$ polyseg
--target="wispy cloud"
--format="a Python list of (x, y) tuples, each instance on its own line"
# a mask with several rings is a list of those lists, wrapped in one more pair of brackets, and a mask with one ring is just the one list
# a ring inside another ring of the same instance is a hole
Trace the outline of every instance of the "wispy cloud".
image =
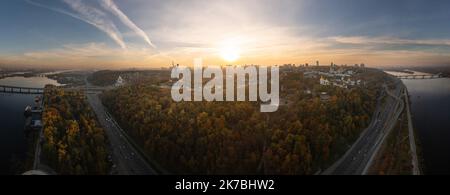
[(143, 48), (137, 45), (129, 44), (126, 50), (116, 47), (111, 47), (104, 43), (94, 43), (78, 44), (67, 44), (58, 48), (43, 50), (28, 51), (20, 54), (14, 55), (2, 56), (0, 53), (0, 63), (22, 65), (45, 65), (49, 67), (68, 68), (105, 68), (106, 65), (110, 69), (128, 67), (145, 68), (149, 68), (160, 67), (155, 65), (156, 64), (168, 63), (170, 60), (163, 54), (150, 48)]
[[(105, 33), (113, 40), (123, 49), (127, 48), (126, 44), (121, 33), (116, 26), (111, 17), (113, 15), (115, 16), (125, 25), (129, 28), (135, 33), (139, 36), (143, 38), (145, 42), (155, 49), (156, 47), (152, 42), (146, 33), (140, 28), (111, 0), (98, 0), (101, 6), (102, 7), (94, 6), (83, 0), (61, 0), (71, 8), (73, 12), (60, 8), (48, 6), (49, 5), (42, 4), (32, 0), (24, 0), (29, 3), (36, 6), (44, 8), (63, 14), (67, 15), (80, 20), (89, 24), (95, 27), (101, 31)], [(108, 12), (112, 14), (108, 14)]]
[(147, 34), (132, 21), (130, 20), (128, 16), (124, 14), (112, 0), (101, 0), (101, 3), (104, 8), (108, 10), (113, 14), (117, 16), (121, 21), (138, 35), (144, 39), (151, 47), (156, 48), (156, 47), (151, 41)]
[(111, 38), (120, 46), (125, 49), (126, 45), (123, 39), (121, 34), (118, 30), (114, 23), (110, 20), (104, 12), (94, 7), (89, 6), (85, 4), (82, 0), (62, 0), (73, 9), (83, 21), (95, 26), (100, 30), (106, 33)]
[(122, 49), (126, 48), (126, 45), (123, 39), (121, 34), (118, 30), (114, 23), (109, 19), (108, 19), (106, 14), (102, 11), (94, 7), (89, 6), (84, 3), (80, 0), (63, 0), (63, 2), (70, 6), (76, 13), (73, 13), (60, 8), (52, 7), (30, 0), (25, 1), (36, 6), (44, 8), (63, 14), (67, 15), (85, 22), (93, 26), (107, 34), (110, 38), (114, 40)]
[(407, 45), (412, 45), (445, 46), (450, 46), (450, 39), (405, 39), (393, 37), (378, 37), (356, 36), (338, 36), (336, 37), (331, 37), (330, 39), (335, 41), (339, 43), (352, 44), (359, 44), (357, 45), (366, 44), (386, 44)]

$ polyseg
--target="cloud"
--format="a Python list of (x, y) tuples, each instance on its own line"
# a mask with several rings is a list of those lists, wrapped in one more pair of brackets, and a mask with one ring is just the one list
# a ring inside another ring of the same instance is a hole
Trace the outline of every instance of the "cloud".
[(74, 11), (74, 13), (60, 8), (50, 6), (36, 2), (32, 0), (24, 0), (30, 4), (47, 9), (76, 18), (93, 26), (105, 33), (113, 40), (123, 49), (128, 48), (120, 32), (113, 21), (113, 20), (107, 12), (108, 12), (115, 16), (125, 25), (129, 28), (135, 33), (139, 36), (143, 38), (145, 42), (151, 46), (151, 47), (156, 48), (146, 33), (140, 28), (122, 11), (119, 8), (112, 0), (99, 0), (102, 9), (96, 7), (87, 3), (83, 0), (61, 0), (66, 4)]
[(104, 8), (108, 10), (113, 14), (118, 17), (121, 21), (138, 35), (144, 39), (151, 47), (156, 48), (156, 47), (151, 41), (147, 34), (132, 21), (130, 20), (128, 16), (124, 14), (112, 0), (101, 0), (101, 3)]
[(129, 44), (126, 50), (116, 47), (111, 47), (104, 43), (91, 42), (93, 43), (79, 44), (66, 44), (59, 48), (44, 50), (29, 51), (14, 55), (2, 56), (0, 55), (0, 63), (11, 64), (26, 66), (36, 66), (40, 65), (48, 67), (69, 68), (104, 68), (106, 67), (111, 69), (120, 68), (128, 68), (132, 67), (141, 68), (149, 68), (162, 67), (158, 64), (167, 64), (171, 61), (164, 54), (149, 48), (143, 48), (137, 45)]
[(122, 48), (126, 48), (126, 44), (123, 40), (121, 33), (118, 30), (114, 23), (107, 18), (105, 13), (100, 10), (93, 7), (88, 6), (79, 0), (62, 0), (67, 4), (77, 13), (73, 13), (60, 8), (52, 7), (32, 1), (33, 0), (26, 0), (27, 3), (40, 7), (47, 9), (63, 14), (67, 15), (80, 20), (89, 24), (104, 32), (112, 39)]
[(123, 49), (127, 48), (127, 47), (120, 32), (113, 21), (105, 11), (109, 12), (118, 18), (125, 25), (144, 40), (148, 44), (155, 49), (156, 47), (152, 42), (147, 34), (132, 21), (112, 0), (99, 0), (103, 10), (87, 4), (82, 0), (61, 0), (66, 4), (72, 9), (75, 13), (70, 12), (66, 10), (59, 8), (53, 7), (36, 2), (32, 0), (24, 0), (29, 3), (36, 6), (44, 8), (63, 14), (67, 15), (80, 20), (89, 24), (95, 27), (101, 31), (105, 33), (113, 40)]
[(110, 20), (104, 12), (94, 7), (88, 5), (82, 2), (82, 0), (63, 0), (66, 4), (70, 6), (74, 11), (78, 13), (79, 18), (81, 18), (85, 22), (90, 24), (96, 27), (100, 30), (104, 32), (111, 38), (119, 45), (124, 49), (126, 48), (126, 44), (124, 42), (121, 34), (118, 30), (114, 23)]
[(364, 44), (386, 44), (407, 45), (413, 45), (434, 46), (450, 46), (450, 39), (404, 39), (392, 37), (378, 37), (356, 36), (338, 36), (336, 37), (331, 37), (330, 39), (335, 41), (339, 43), (350, 44), (355, 44), (359, 45)]

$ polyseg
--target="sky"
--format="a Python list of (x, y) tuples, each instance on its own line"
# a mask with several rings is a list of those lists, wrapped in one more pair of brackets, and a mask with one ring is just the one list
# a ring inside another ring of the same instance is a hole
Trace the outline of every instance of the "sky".
[(363, 63), (375, 67), (404, 65), (421, 66), (444, 65), (450, 66), (450, 1), (445, 0), (289, 0), (20, 0), (2, 0), (0, 4), (0, 66), (11, 66), (77, 68), (157, 68), (171, 65), (173, 61), (178, 64), (191, 65), (195, 58), (202, 58), (204, 63), (211, 65), (240, 64), (250, 64), (267, 65), (291, 63), (298, 64), (310, 63), (314, 65), (317, 59), (322, 65)]

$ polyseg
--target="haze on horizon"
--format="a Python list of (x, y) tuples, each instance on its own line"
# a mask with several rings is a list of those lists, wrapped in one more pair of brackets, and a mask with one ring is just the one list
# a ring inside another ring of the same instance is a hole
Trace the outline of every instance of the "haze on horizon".
[(202, 57), (205, 64), (255, 64), (266, 65), (290, 63), (306, 63), (315, 64), (316, 60), (320, 60), (321, 64), (346, 64), (365, 63), (370, 66), (419, 65), (450, 65), (450, 1), (442, 0), (341, 0), (216, 0), (210, 1), (192, 0), (14, 0), (0, 1), (0, 66), (26, 66), (72, 68), (156, 68), (170, 65), (173, 62), (188, 65), (192, 64), (194, 58)]

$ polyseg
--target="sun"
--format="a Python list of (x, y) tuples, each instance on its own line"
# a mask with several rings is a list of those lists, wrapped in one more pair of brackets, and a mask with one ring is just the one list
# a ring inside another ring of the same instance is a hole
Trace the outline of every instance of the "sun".
[(240, 58), (240, 54), (239, 53), (238, 48), (232, 47), (233, 46), (228, 46), (221, 49), (221, 57), (226, 61), (230, 62), (234, 62)]
[(222, 58), (224, 60), (228, 62), (233, 62), (237, 61), (240, 57), (240, 53), (241, 53), (240, 49), (236, 41), (232, 40), (227, 40), (222, 43), (219, 51)]

